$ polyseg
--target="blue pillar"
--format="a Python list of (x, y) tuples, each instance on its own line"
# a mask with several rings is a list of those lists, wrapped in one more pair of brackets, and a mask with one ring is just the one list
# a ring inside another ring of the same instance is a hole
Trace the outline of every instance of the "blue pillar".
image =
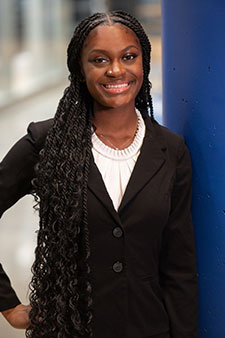
[(225, 0), (162, 0), (163, 67), (163, 113), (164, 124), (174, 131), (184, 135), (187, 144), (190, 150), (193, 164), (193, 217), (196, 239), (199, 280), (199, 338), (225, 338), (225, 332)]

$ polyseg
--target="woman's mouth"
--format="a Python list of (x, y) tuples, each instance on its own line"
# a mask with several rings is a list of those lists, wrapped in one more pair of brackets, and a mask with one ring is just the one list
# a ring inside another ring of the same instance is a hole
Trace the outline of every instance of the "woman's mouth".
[(107, 92), (116, 93), (120, 93), (124, 92), (129, 89), (131, 82), (125, 82), (121, 83), (113, 83), (115, 84), (110, 83), (104, 84), (102, 85), (105, 91), (106, 90)]

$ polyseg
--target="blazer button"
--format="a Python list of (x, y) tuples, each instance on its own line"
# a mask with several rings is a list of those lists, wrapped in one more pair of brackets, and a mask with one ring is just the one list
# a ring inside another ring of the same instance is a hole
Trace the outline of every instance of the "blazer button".
[(116, 227), (113, 229), (113, 233), (114, 237), (120, 238), (123, 234), (123, 232), (121, 228), (120, 227)]
[(114, 263), (112, 267), (114, 272), (118, 272), (117, 273), (122, 271), (123, 269), (123, 264), (120, 262), (118, 261)]

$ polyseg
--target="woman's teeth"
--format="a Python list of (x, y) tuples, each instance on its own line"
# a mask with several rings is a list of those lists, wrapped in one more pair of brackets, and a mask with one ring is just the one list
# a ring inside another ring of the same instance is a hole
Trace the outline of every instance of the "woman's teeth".
[(121, 88), (126, 87), (130, 84), (129, 83), (125, 83), (123, 84), (119, 84), (115, 85), (109, 84), (103, 85), (108, 89)]

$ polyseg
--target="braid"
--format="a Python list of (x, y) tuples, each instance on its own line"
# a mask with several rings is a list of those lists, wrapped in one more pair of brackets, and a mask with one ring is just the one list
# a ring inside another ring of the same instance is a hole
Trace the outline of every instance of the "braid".
[(150, 68), (150, 43), (143, 29), (137, 20), (128, 14), (121, 11), (105, 13), (97, 13), (85, 19), (77, 26), (67, 51), (67, 62), (70, 73), (70, 85), (66, 88), (57, 108), (52, 127), (47, 136), (44, 148), (40, 151), (40, 160), (36, 168), (37, 177), (34, 181), (34, 188), (39, 201), (40, 224), (35, 253), (35, 259), (32, 269), (33, 275), (30, 285), (31, 292), (30, 299), (31, 306), (30, 319), (30, 326), (26, 333), (26, 337), (33, 338), (49, 338), (92, 337), (92, 290), (89, 261), (90, 254), (89, 231), (87, 217), (87, 186), (89, 173), (91, 150), (92, 118), (90, 111), (92, 104), (92, 99), (82, 78), (80, 67), (80, 57), (84, 41), (90, 32), (99, 25), (108, 25), (118, 23), (125, 25), (135, 32), (142, 45), (144, 78), (142, 87), (136, 98), (136, 107), (142, 112), (150, 109), (151, 116), (153, 120), (152, 100), (150, 94), (150, 83), (148, 79)]

